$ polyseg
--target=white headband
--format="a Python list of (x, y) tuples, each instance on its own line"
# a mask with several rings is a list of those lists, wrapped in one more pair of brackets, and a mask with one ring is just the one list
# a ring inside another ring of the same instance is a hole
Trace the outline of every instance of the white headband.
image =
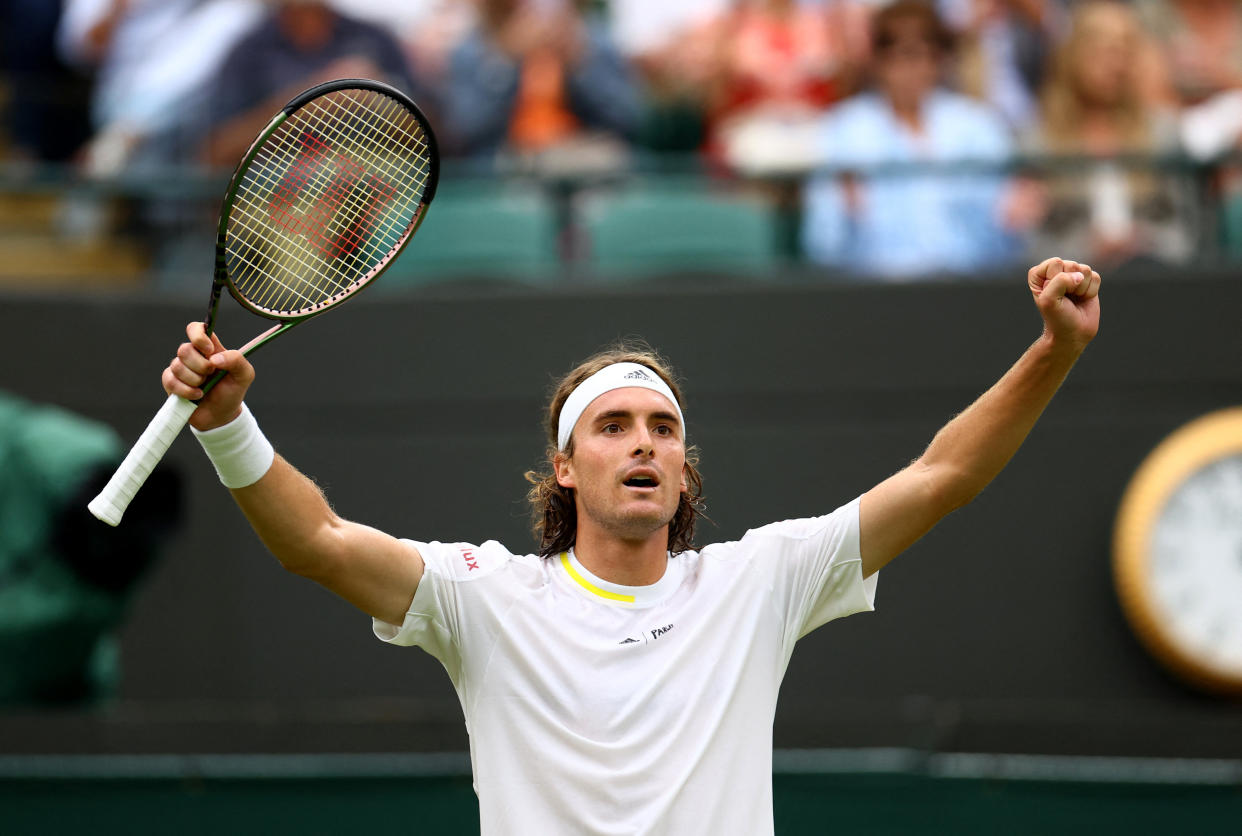
[(559, 450), (565, 450), (575, 426), (582, 414), (593, 401), (605, 393), (616, 389), (633, 387), (649, 389), (665, 396), (673, 406), (684, 429), (684, 420), (679, 403), (671, 389), (655, 372), (640, 364), (629, 362), (623, 362), (610, 365), (592, 375), (577, 386), (565, 401), (559, 416), (557, 442)]

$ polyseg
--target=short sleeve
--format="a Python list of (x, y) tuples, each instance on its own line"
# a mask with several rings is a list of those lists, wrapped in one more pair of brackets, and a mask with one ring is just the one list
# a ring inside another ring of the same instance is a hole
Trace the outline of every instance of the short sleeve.
[(460, 669), (460, 654), (454, 626), (457, 621), (457, 600), (453, 587), (453, 576), (448, 568), (446, 557), (454, 553), (458, 547), (437, 543), (421, 543), (409, 541), (420, 553), (424, 562), (424, 572), (402, 625), (394, 625), (373, 617), (373, 631), (376, 637), (387, 643), (402, 646), (418, 646), (440, 661), (455, 680)]
[(857, 499), (822, 517), (783, 521), (749, 532), (741, 542), (757, 549), (757, 558), (768, 577), (778, 610), (784, 614), (787, 643), (792, 648), (792, 642), (829, 621), (859, 612), (873, 610), (879, 573), (863, 580), (859, 543), (859, 503)]
[[(505, 570), (512, 569), (514, 556), (499, 543), (490, 540), (478, 546), (469, 543), (409, 542), (418, 550), (424, 561), (424, 573), (403, 621), (399, 626), (373, 618), (373, 633), (382, 641), (395, 645), (420, 647), (440, 661), (457, 685), (462, 669), (462, 661), (469, 648), (488, 642), (495, 634), (498, 614), (504, 610), (512, 596), (519, 593), (523, 586)], [(493, 578), (497, 583), (476, 583)]]

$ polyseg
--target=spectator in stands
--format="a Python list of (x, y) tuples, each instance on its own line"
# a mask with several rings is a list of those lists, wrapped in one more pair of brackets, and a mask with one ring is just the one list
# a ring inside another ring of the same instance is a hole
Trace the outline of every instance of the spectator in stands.
[(388, 82), (412, 95), (430, 114), (435, 110), (430, 92), (415, 83), (398, 40), (386, 30), (343, 14), (321, 0), (269, 0), (273, 6), (231, 50), (213, 81), (208, 108), (210, 127), (204, 147), (204, 160), (212, 165), (233, 166), (261, 128), (293, 95), (317, 83), (340, 77), (367, 77)]
[[(1017, 257), (1019, 242), (1001, 226), (1000, 202), (1005, 178), (986, 167), (1002, 165), (1011, 158), (1012, 141), (1001, 118), (986, 105), (939, 87), (944, 64), (952, 49), (952, 38), (931, 4), (917, 0), (899, 0), (875, 13), (872, 24), (874, 90), (851, 97), (827, 112), (822, 127), (823, 162), (839, 171), (813, 177), (804, 194), (803, 247), (811, 260), (861, 274), (896, 280), (910, 280), (938, 271), (977, 274), (980, 269)], [(971, 164), (983, 164), (984, 170), (968, 170)]]
[(259, 0), (67, 0), (57, 36), (60, 53), (77, 67), (95, 74), (91, 111), (94, 133), (84, 157), (87, 174), (113, 175), (133, 164), (183, 162), (197, 149), (197, 142), (188, 139), (200, 126), (197, 122), (205, 84), (228, 49), (261, 12)]
[(1169, 103), (1179, 107), (1196, 104), (1224, 91), (1242, 88), (1242, 5), (1235, 0), (1135, 0), (1134, 4), (1150, 35), (1156, 39), (1165, 60), (1153, 67), (1158, 92)]
[(87, 76), (73, 71), (55, 52), (55, 35), (62, 10), (60, 0), (8, 0), (0, 5), (0, 69), (8, 96), (4, 118), (6, 154), (12, 160), (61, 162), (70, 159), (90, 136), (90, 126), (86, 116), (89, 85)]
[[(93, 77), (90, 112), (93, 133), (77, 159), (84, 176), (107, 179), (125, 173), (147, 178), (149, 182), (167, 182), (167, 168), (193, 160), (200, 144), (206, 82), (229, 47), (262, 10), (260, 0), (67, 0), (57, 33), (57, 48), (65, 59)], [(56, 221), (58, 234), (65, 239), (118, 249), (118, 262), (166, 261), (166, 254), (187, 239), (183, 227), (197, 213), (183, 197), (139, 197), (122, 193), (71, 190), (62, 195)]]
[(718, 60), (718, 24), (736, 0), (613, 0), (608, 5), (609, 30), (620, 52), (640, 78), (645, 96), (643, 126), (639, 142), (645, 147), (658, 152), (698, 152), (705, 142), (708, 101), (715, 83)]
[(577, 146), (600, 136), (627, 141), (635, 138), (642, 120), (642, 99), (634, 73), (609, 38), (601, 23), (584, 16), (574, 0), (535, 2), (531, 0), (481, 0), (479, 24), (451, 54), (444, 112), (447, 137), (456, 151), (468, 155), (493, 155), (504, 150), (525, 156)]
[[(1162, 48), (1168, 70), (1160, 77), (1163, 100), (1181, 109), (1181, 137), (1187, 151), (1198, 160), (1210, 160), (1237, 152), (1242, 145), (1242, 4), (1232, 0), (1137, 0), (1137, 6), (1148, 28)], [(1221, 203), (1222, 243), (1227, 256), (1236, 259), (1242, 256), (1242, 167), (1227, 158), (1218, 164), (1209, 183), (1212, 191)]]
[(660, 56), (675, 52), (688, 34), (709, 26), (726, 14), (735, 0), (640, 0), (609, 0), (608, 5), (608, 26), (617, 46), (629, 61), (643, 62), (647, 56)]
[(447, 73), (448, 56), (473, 27), (477, 17), (477, 0), (417, 0), (413, 2), (395, 2), (391, 0), (330, 0), (337, 11), (360, 20), (371, 22), (392, 32), (403, 47), (415, 77), (422, 86), (432, 90), (439, 90)]
[[(1070, 34), (1056, 52), (1042, 97), (1040, 119), (1023, 144), (1032, 155), (1052, 157), (1088, 158), (1089, 165), (1055, 168), (1037, 183), (1026, 182), (1017, 190), (1012, 207), (1018, 216), (1033, 224), (1032, 251), (1048, 246), (1083, 253), (1095, 263), (1116, 264), (1137, 258), (1179, 262), (1193, 255), (1195, 193), (1189, 178), (1173, 170), (1133, 166), (1134, 155), (1167, 156), (1178, 150), (1177, 124), (1174, 115), (1152, 104), (1143, 90), (1143, 68), (1152, 48), (1130, 5), (1120, 0), (1088, 0), (1074, 8)], [(1131, 165), (1123, 165), (1119, 158), (1130, 156)]]
[(1037, 91), (1043, 80), (1044, 69), (1064, 16), (1063, 4), (1057, 0), (940, 0), (938, 5), (958, 40), (958, 59), (954, 74), (954, 88), (985, 101), (997, 110), (1014, 130), (1023, 130), (1033, 122), (1037, 111)]
[(798, 0), (736, 0), (734, 7), (715, 24), (716, 68), (709, 111), (708, 150), (735, 165), (754, 168), (803, 169), (815, 161), (818, 117), (825, 108), (854, 91), (868, 54), (868, 9), (857, 0), (833, 0), (809, 3)]

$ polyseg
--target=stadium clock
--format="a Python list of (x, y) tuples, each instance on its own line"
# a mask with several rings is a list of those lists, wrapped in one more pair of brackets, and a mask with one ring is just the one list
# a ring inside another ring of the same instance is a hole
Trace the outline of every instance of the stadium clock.
[(1199, 689), (1242, 696), (1242, 407), (1207, 414), (1174, 431), (1146, 457), (1127, 486), (1118, 511), (1113, 538), (1113, 575), (1123, 611), (1133, 631), (1148, 651), (1174, 674)]

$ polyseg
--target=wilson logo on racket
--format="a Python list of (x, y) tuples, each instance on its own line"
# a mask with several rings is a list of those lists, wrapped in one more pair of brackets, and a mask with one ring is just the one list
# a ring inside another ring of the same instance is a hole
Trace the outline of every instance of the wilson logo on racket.
[[(398, 192), (393, 184), (371, 172), (344, 153), (335, 153), (329, 144), (312, 131), (304, 131), (300, 138), (300, 150), (273, 191), (269, 209), (271, 222), (304, 239), (327, 258), (338, 259), (356, 252), (363, 246)], [(323, 180), (328, 174), (324, 166), (334, 166), (334, 172), (308, 209), (298, 212), (295, 207), (302, 199), (309, 183)], [(339, 218), (344, 219), (344, 228), (330, 233), (328, 228)]]

